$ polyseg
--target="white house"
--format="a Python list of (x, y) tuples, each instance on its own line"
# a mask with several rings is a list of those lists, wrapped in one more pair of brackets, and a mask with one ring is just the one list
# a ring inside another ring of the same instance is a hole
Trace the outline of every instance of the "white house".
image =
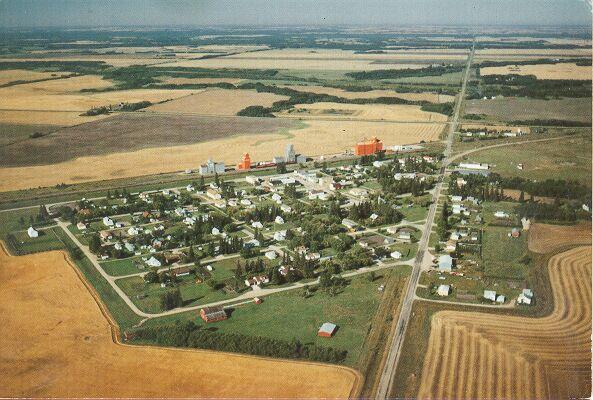
[(157, 259), (154, 257), (152, 257), (146, 261), (146, 264), (152, 267), (159, 267), (161, 266), (161, 262)]
[(494, 214), (495, 217), (497, 218), (504, 219), (509, 218), (509, 214), (503, 211), (496, 211)]
[(450, 292), (450, 285), (448, 285), (440, 284), (437, 290), (437, 294), (440, 296), (448, 296)]
[(286, 230), (281, 230), (283, 231), (278, 231), (274, 233), (274, 237), (273, 235), (274, 240), (278, 241), (282, 241), (286, 239)]
[(265, 252), (265, 257), (271, 260), (273, 260), (277, 258), (277, 255), (275, 251), (270, 251), (272, 250)]
[(503, 304), (505, 301), (505, 296), (503, 295), (498, 295), (496, 298), (496, 302), (500, 304)]
[(39, 236), (39, 232), (32, 227), (29, 227), (27, 231), (28, 236), (31, 238), (37, 238)]
[(280, 207), (281, 210), (286, 213), (290, 213), (292, 210), (292, 208), (288, 205), (284, 204), (283, 203)]
[(399, 251), (394, 251), (390, 253), (390, 256), (395, 259), (401, 259), (402, 255)]
[(127, 251), (132, 252), (134, 252), (135, 248), (135, 246), (133, 244), (129, 243), (125, 243), (124, 245)]
[(85, 230), (87, 229), (87, 225), (86, 224), (82, 222), (78, 222), (76, 226), (77, 226), (77, 229), (81, 230)]
[(274, 201), (281, 201), (282, 197), (279, 194), (275, 193), (271, 196), (271, 199)]
[(261, 229), (263, 228), (263, 224), (262, 223), (258, 221), (253, 221), (255, 222), (251, 222), (253, 223), (251, 224), (253, 228)]
[(451, 272), (453, 267), (453, 258), (449, 255), (441, 255), (438, 260), (438, 270), (444, 272)]
[(107, 216), (106, 215), (103, 219), (103, 224), (110, 227), (115, 225), (112, 219)]
[(218, 228), (214, 227), (213, 227), (211, 231), (211, 234), (214, 235), (218, 235), (220, 234), (220, 230)]
[(257, 185), (260, 181), (260, 179), (258, 177), (250, 175), (249, 175), (245, 177), (245, 181), (250, 184), (255, 185)]
[(127, 230), (128, 235), (133, 236), (138, 234), (139, 233), (139, 229), (133, 226)]
[(496, 292), (491, 290), (484, 290), (483, 297), (488, 300), (495, 301), (496, 301)]
[(279, 224), (283, 224), (285, 223), (284, 219), (280, 216), (276, 216), (275, 221), (275, 223)]
[(241, 199), (240, 202), (242, 205), (247, 206), (251, 205), (253, 203), (250, 200), (246, 199)]

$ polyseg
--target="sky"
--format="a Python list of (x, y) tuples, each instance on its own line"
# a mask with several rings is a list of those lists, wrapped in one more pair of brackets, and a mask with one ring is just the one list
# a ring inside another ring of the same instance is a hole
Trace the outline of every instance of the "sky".
[(0, 0), (0, 27), (63, 27), (132, 26), (136, 25), (155, 26), (186, 25), (194, 26), (233, 25), (271, 26), (276, 25), (411, 25), (417, 24), (432, 25), (468, 25), (477, 26), (510, 25), (591, 25), (590, 0), (275, 0)]

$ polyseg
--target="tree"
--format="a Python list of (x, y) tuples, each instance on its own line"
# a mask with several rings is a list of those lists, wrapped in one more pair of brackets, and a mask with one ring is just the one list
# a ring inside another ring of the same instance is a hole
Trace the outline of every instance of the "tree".
[(287, 171), (286, 164), (283, 162), (279, 162), (281, 163), (277, 163), (276, 168), (277, 173), (279, 174), (283, 174), (287, 173)]
[(376, 275), (374, 271), (371, 271), (367, 276), (368, 281), (370, 282), (374, 282), (376, 278)]
[(161, 296), (161, 304), (162, 308), (166, 310), (170, 310), (174, 308), (182, 306), (183, 304), (182, 296), (179, 288), (168, 291)]
[(102, 247), (100, 238), (97, 234), (93, 234), (89, 240), (89, 249), (92, 253), (96, 254), (100, 252)]

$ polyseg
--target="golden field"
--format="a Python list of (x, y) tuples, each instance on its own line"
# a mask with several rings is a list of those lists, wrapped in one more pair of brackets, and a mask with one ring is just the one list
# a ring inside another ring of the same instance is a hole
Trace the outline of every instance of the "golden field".
[(24, 70), (18, 69), (12, 70), (4, 70), (0, 71), (0, 85), (4, 85), (11, 82), (18, 81), (30, 81), (44, 79), (66, 75), (68, 74), (64, 72), (55, 73), (57, 72), (45, 72)]
[(0, 169), (0, 191), (5, 191), (57, 184), (109, 179), (194, 169), (201, 163), (211, 157), (218, 161), (223, 161), (230, 165), (236, 164), (244, 152), (249, 152), (254, 161), (271, 160), (273, 156), (282, 154), (286, 144), (293, 143), (297, 151), (309, 156), (315, 156), (351, 151), (357, 141), (364, 137), (377, 136), (383, 140), (386, 146), (438, 140), (446, 124), (426, 123), (403, 123), (356, 121), (334, 121), (308, 120), (303, 123), (303, 127), (275, 133), (245, 135), (207, 141), (188, 145), (172, 147), (160, 147), (124, 153), (116, 153), (99, 156), (87, 156), (60, 163), (49, 165), (4, 168)]
[(330, 119), (365, 120), (403, 121), (424, 122), (444, 122), (448, 119), (446, 115), (438, 113), (422, 111), (419, 106), (411, 105), (357, 104), (335, 103), (325, 102), (321, 102), (310, 104), (296, 104), (295, 108), (278, 114), (278, 116), (296, 118), (316, 118), (321, 117)]
[(175, 84), (179, 85), (188, 84), (204, 84), (221, 83), (221, 82), (225, 83), (238, 84), (242, 82), (242, 79), (236, 78), (189, 78), (179, 77), (161, 76), (156, 78), (161, 82), (168, 84)]
[(509, 74), (526, 75), (533, 75), (540, 79), (565, 80), (591, 80), (591, 66), (578, 66), (573, 63), (559, 63), (557, 64), (518, 65), (511, 65), (496, 67), (491, 67), (481, 68), (481, 75), (505, 75)]
[[(120, 90), (94, 93), (90, 92), (79, 92), (83, 89), (95, 88), (99, 89), (111, 87), (112, 83), (97, 76), (86, 75), (77, 77), (11, 86), (0, 89), (0, 109), (11, 110), (58, 111), (85, 111), (93, 107), (103, 106), (123, 102), (137, 102), (146, 100), (153, 102), (157, 102), (189, 95), (195, 92), (190, 90), (139, 89), (129, 90)], [(27, 121), (31, 123), (39, 123), (36, 121)]]
[(2, 61), (13, 62), (40, 61), (103, 61), (105, 64), (116, 67), (125, 67), (133, 65), (154, 65), (169, 62), (175, 58), (169, 58), (159, 57), (155, 54), (150, 53), (148, 54), (109, 54), (81, 55), (53, 52), (41, 58), (24, 57), (22, 58), (2, 58)]
[(117, 398), (210, 397), (242, 398), (295, 397), (348, 397), (356, 394), (360, 379), (358, 373), (348, 368), (312, 363), (268, 359), (207, 351), (123, 345), (114, 342), (114, 329), (93, 289), (85, 285), (73, 266), (62, 252), (42, 253), (20, 257), (10, 257), (0, 246), (0, 301), (2, 362), (0, 366), (0, 396), (5, 397)]
[(530, 251), (542, 254), (555, 252), (569, 245), (590, 245), (592, 240), (591, 229), (591, 223), (585, 223), (583, 222), (573, 226), (544, 224), (538, 223), (532, 225), (529, 232), (528, 246)]
[(259, 93), (254, 90), (238, 90), (216, 89), (208, 89), (197, 93), (164, 103), (154, 105), (148, 108), (150, 111), (180, 113), (190, 113), (204, 115), (234, 115), (245, 107), (258, 105), (267, 107), (271, 106), (274, 102), (288, 99), (288, 97), (269, 93)]
[(554, 299), (554, 308), (551, 314), (542, 318), (515, 317), (473, 312), (441, 311), (432, 316), (431, 331), (418, 394), (418, 399), (471, 398), (521, 398), (525, 399), (562, 398), (584, 398), (591, 394), (591, 246), (577, 248), (555, 255), (550, 259), (548, 267)]
[(321, 94), (326, 94), (351, 99), (357, 99), (362, 98), (369, 99), (383, 97), (396, 97), (411, 101), (426, 101), (436, 103), (440, 103), (453, 102), (455, 98), (454, 96), (428, 92), (416, 93), (401, 93), (390, 90), (374, 90), (362, 92), (357, 92), (347, 91), (343, 89), (320, 86), (288, 85), (278, 85), (281, 87), (285, 87), (300, 91)]

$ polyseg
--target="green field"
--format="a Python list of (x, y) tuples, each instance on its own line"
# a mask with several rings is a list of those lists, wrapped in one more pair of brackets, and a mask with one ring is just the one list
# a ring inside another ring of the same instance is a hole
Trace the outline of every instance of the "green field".
[(60, 239), (54, 232), (60, 228), (52, 228), (48, 229), (39, 230), (39, 236), (35, 238), (29, 237), (26, 231), (13, 232), (13, 234), (17, 242), (10, 247), (15, 247), (19, 255), (55, 250), (63, 249), (64, 246)]
[(138, 268), (137, 264), (140, 264), (142, 261), (140, 257), (129, 257), (131, 258), (120, 259), (103, 262), (100, 263), (101, 267), (111, 276), (120, 276), (132, 274), (142, 272), (146, 272)]
[[(559, 140), (527, 143), (488, 149), (470, 154), (469, 159), (491, 164), (493, 172), (506, 176), (514, 176), (538, 180), (555, 179), (576, 180), (590, 187), (592, 178), (591, 136), (569, 137)], [(518, 163), (524, 163), (524, 170), (517, 169)]]
[(483, 252), (482, 256), (484, 265), (484, 277), (491, 277), (513, 279), (526, 279), (528, 267), (525, 263), (527, 252), (527, 236), (523, 231), (518, 239), (507, 236), (511, 229), (510, 227), (501, 227), (489, 226), (484, 228), (483, 241)]
[[(321, 290), (317, 290), (308, 298), (304, 298), (301, 289), (292, 290), (264, 297), (262, 304), (258, 305), (251, 303), (237, 307), (233, 310), (229, 319), (209, 326), (222, 332), (233, 332), (253, 336), (259, 336), (289, 340), (296, 339), (302, 342), (348, 350), (347, 364), (351, 365), (355, 363), (359, 356), (373, 316), (381, 300), (382, 294), (376, 288), (385, 282), (390, 274), (395, 274), (403, 278), (409, 274), (410, 268), (406, 266), (379, 272), (375, 281), (370, 282), (365, 275), (352, 279), (349, 285), (340, 293), (333, 297)], [(146, 326), (170, 324), (178, 320), (191, 320), (202, 325), (196, 310), (177, 315), (148, 320)], [(317, 329), (325, 322), (335, 323), (339, 328), (334, 337), (330, 339), (316, 337)]]
[(410, 207), (404, 206), (399, 210), (403, 215), (405, 220), (410, 222), (414, 222), (418, 221), (425, 220), (428, 212), (428, 208), (417, 205)]

